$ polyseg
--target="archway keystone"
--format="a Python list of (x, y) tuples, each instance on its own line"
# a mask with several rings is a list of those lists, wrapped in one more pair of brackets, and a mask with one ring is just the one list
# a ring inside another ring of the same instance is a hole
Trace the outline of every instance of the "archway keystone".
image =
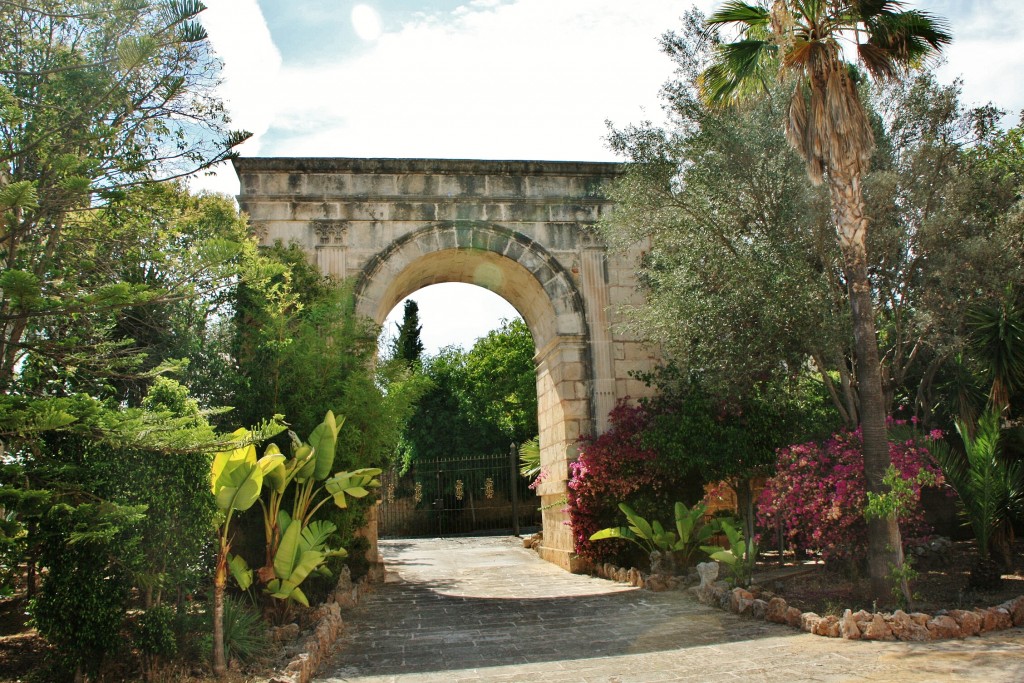
[(547, 559), (569, 569), (574, 541), (563, 510), (569, 464), (576, 457), (578, 437), (607, 430), (608, 413), (618, 400), (647, 394), (647, 388), (630, 373), (652, 370), (657, 356), (634, 338), (617, 330), (617, 307), (639, 300), (634, 268), (636, 253), (618, 257), (609, 254), (590, 229), (611, 206), (603, 191), (621, 171), (618, 164), (594, 163), (407, 159), (243, 158), (233, 161), (241, 183), (239, 201), (263, 244), (297, 242), (325, 274), (356, 280), (356, 311), (380, 323), (402, 298), (430, 284), (458, 281), (484, 287), (505, 298), (523, 317), (534, 338), (542, 466), (548, 474), (538, 490), (543, 508), (544, 540), (540, 553)]

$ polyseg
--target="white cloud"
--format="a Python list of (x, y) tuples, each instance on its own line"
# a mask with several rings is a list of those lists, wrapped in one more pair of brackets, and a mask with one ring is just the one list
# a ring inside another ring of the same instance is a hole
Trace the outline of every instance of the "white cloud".
[(664, 0), (625, 4), (619, 0), (520, 0), (514, 3), (473, 2), (448, 15), (420, 17), (396, 32), (384, 33), (371, 49), (354, 58), (336, 63), (284, 67), (279, 114), (265, 140), (264, 152), (276, 155), (520, 158), (592, 160), (612, 158), (603, 145), (606, 118), (622, 123), (660, 115), (657, 91), (671, 72), (671, 62), (659, 52), (656, 39), (662, 32), (677, 27), (685, 4)]
[[(250, 131), (254, 136), (240, 147), (239, 151), (248, 156), (260, 155), (262, 139), (277, 115), (277, 92), (282, 59), (273, 41), (257, 0), (207, 0), (208, 8), (199, 15), (216, 54), (223, 62), (222, 79), (218, 92), (224, 101), (232, 120), (231, 127)], [(232, 169), (225, 163), (212, 175), (204, 175), (192, 180), (193, 188), (234, 194), (238, 193), (238, 182)]]
[[(426, 355), (434, 355), (445, 346), (458, 346), (468, 350), (475, 341), (500, 325), (500, 321), (520, 318), (519, 312), (503, 299), (489, 290), (474, 285), (459, 283), (448, 283), (425, 287), (409, 297), (417, 302), (422, 329), (421, 337)], [(404, 298), (389, 314), (382, 326), (382, 341), (395, 337), (396, 327), (404, 318)]]
[(371, 42), (377, 39), (382, 34), (381, 18), (377, 11), (369, 5), (360, 4), (353, 7), (351, 14), (351, 21), (356, 34), (364, 41)]

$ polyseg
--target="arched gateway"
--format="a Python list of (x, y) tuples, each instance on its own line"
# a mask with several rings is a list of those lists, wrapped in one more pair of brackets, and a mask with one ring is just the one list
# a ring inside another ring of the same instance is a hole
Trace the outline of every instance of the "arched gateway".
[(638, 299), (633, 255), (610, 256), (591, 228), (610, 207), (603, 190), (621, 172), (619, 164), (595, 163), (405, 159), (243, 158), (233, 161), (242, 186), (239, 201), (263, 244), (298, 242), (326, 275), (356, 279), (357, 312), (381, 323), (401, 298), (435, 283), (458, 282), (480, 285), (503, 297), (521, 313), (535, 340), (541, 459), (548, 476), (538, 490), (544, 507), (543, 557), (569, 569), (573, 536), (562, 511), (569, 463), (577, 456), (576, 441), (580, 435), (605, 431), (609, 412), (619, 398), (645, 394), (646, 388), (629, 373), (651, 370), (656, 358), (635, 339), (616, 331), (616, 307)]

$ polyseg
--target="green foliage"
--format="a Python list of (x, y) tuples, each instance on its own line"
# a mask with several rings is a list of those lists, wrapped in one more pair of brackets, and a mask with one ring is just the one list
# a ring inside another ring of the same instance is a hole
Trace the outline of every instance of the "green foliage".
[(305, 525), (298, 520), (293, 520), (283, 517), (279, 523), (283, 530), (280, 542), (273, 559), (273, 565), (275, 578), (269, 581), (266, 588), (271, 597), (281, 600), (292, 600), (309, 608), (309, 602), (299, 586), (311, 573), (326, 570), (324, 564), (330, 555), (343, 556), (348, 553), (344, 549), (331, 550), (327, 548), (327, 540), (337, 529), (331, 522), (315, 521)]
[[(9, 47), (0, 52), (0, 253), (14, 295), (0, 294), (0, 388), (19, 390), (19, 373), (42, 373), (36, 381), (57, 382), (59, 377), (93, 381), (127, 374), (138, 367), (141, 357), (123, 354), (111, 327), (120, 310), (175, 298), (162, 283), (142, 283), (122, 276), (122, 266), (130, 261), (141, 269), (171, 262), (162, 257), (174, 247), (158, 238), (159, 230), (153, 223), (112, 221), (116, 205), (146, 192), (152, 180), (176, 178), (227, 158), (244, 136), (228, 134), (224, 111), (214, 92), (217, 68), (195, 15), (203, 7), (197, 3), (161, 4), (129, 2), (104, 5), (63, 0), (48, 1), (5, 8), (0, 16), (0, 42)], [(197, 262), (183, 250), (185, 268)], [(149, 258), (132, 259), (141, 251)]]
[(590, 536), (591, 541), (613, 538), (623, 539), (636, 544), (642, 548), (649, 554), (655, 551), (673, 555), (682, 567), (691, 564), (694, 552), (718, 530), (717, 520), (711, 523), (705, 524), (706, 505), (698, 504), (688, 509), (681, 501), (674, 505), (675, 531), (668, 530), (657, 520), (648, 521), (637, 514), (626, 503), (619, 503), (619, 508), (627, 518), (629, 527), (613, 527), (600, 530)]
[(90, 673), (97, 672), (106, 657), (121, 648), (121, 635), (131, 584), (125, 563), (139, 549), (131, 527), (142, 516), (138, 509), (125, 509), (106, 504), (54, 507), (42, 522), (43, 532), (48, 540), (40, 546), (40, 561), (48, 569), (38, 594), (29, 604), (33, 624), (44, 638), (55, 647), (68, 667)]
[(749, 586), (756, 563), (758, 548), (753, 537), (745, 538), (742, 529), (734, 522), (727, 519), (718, 519), (719, 529), (724, 533), (729, 547), (724, 549), (714, 546), (702, 546), (701, 549), (709, 555), (710, 559), (726, 565), (731, 574), (731, 580), (734, 585), (744, 587)]
[(938, 483), (934, 473), (926, 469), (921, 469), (916, 476), (908, 480), (904, 478), (899, 470), (894, 466), (890, 465), (886, 470), (883, 482), (886, 487), (886, 491), (879, 493), (868, 491), (866, 495), (867, 502), (864, 509), (865, 518), (898, 519), (904, 516), (918, 503), (921, 488), (934, 486)]
[(408, 444), (407, 462), (445, 457), (469, 457), (508, 452), (509, 443), (524, 443), (537, 434), (536, 371), (533, 362), (534, 349), (532, 336), (523, 321), (504, 321), (500, 328), (479, 339), (469, 352), (449, 346), (423, 361), (423, 371), (430, 383), (409, 422), (405, 437)]
[[(617, 205), (599, 228), (612, 247), (625, 250), (642, 238), (650, 242), (637, 266), (648, 304), (626, 310), (630, 327), (645, 338), (656, 340), (684, 370), (699, 369), (704, 386), (714, 395), (744, 396), (765, 381), (788, 380), (808, 366), (818, 373), (844, 424), (853, 429), (859, 422), (846, 279), (829, 217), (830, 207), (825, 191), (807, 184), (803, 161), (790, 149), (779, 125), (789, 105), (788, 82), (766, 79), (772, 95), (726, 109), (707, 106), (698, 93), (702, 74), (713, 56), (701, 14), (688, 13), (682, 30), (665, 35), (661, 45), (677, 65), (676, 77), (662, 91), (671, 121), (665, 129), (647, 124), (611, 131), (610, 144), (630, 162), (612, 194)], [(864, 181), (866, 213), (872, 217), (867, 247), (887, 410), (898, 404), (911, 407), (926, 421), (936, 409), (949, 413), (946, 391), (951, 361), (963, 347), (970, 332), (966, 313), (978, 302), (997, 300), (1007, 284), (1024, 282), (1020, 200), (1019, 128), (1008, 132), (996, 125), (1002, 113), (988, 108), (969, 109), (962, 104), (958, 85), (941, 86), (930, 71), (921, 71), (906, 80), (860, 90), (873, 122), (876, 148)]]
[(269, 656), (270, 648), (266, 633), (266, 625), (261, 615), (247, 604), (243, 599), (230, 596), (225, 599), (223, 616), (224, 632), (224, 648), (223, 652), (225, 661), (247, 664), (263, 661)]
[[(912, 511), (919, 501), (921, 487), (934, 486), (939, 482), (934, 473), (923, 468), (911, 479), (905, 479), (899, 469), (891, 464), (886, 470), (883, 480), (886, 489), (883, 493), (866, 492), (865, 518), (869, 520), (873, 519), (898, 520)], [(919, 575), (913, 568), (911, 558), (904, 555), (902, 550), (897, 554), (898, 560), (891, 568), (890, 579), (893, 584), (892, 592), (902, 608), (912, 609), (913, 595), (909, 583)]]
[(349, 428), (340, 433), (337, 451), (338, 467), (350, 469), (384, 464), (394, 457), (407, 421), (426, 386), (424, 378), (404, 363), (383, 363), (373, 370), (377, 331), (371, 321), (356, 317), (350, 283), (339, 283), (320, 275), (297, 246), (288, 247), (278, 244), (264, 252), (259, 265), (261, 270), (239, 286), (235, 328), (234, 352), (242, 377), (238, 390), (231, 400), (243, 422), (254, 422), (273, 412), (287, 415), (293, 431), (308, 435), (322, 420), (324, 407), (345, 417)]
[(175, 656), (178, 652), (178, 646), (176, 634), (174, 629), (175, 611), (167, 606), (157, 606), (146, 610), (138, 617), (133, 642), (140, 652), (143, 659), (143, 668), (150, 679), (161, 663)]
[(398, 325), (397, 334), (392, 343), (391, 354), (391, 359), (400, 359), (410, 365), (420, 361), (424, 348), (420, 335), (422, 330), (419, 319), (418, 304), (413, 299), (407, 299), (404, 305), (403, 318), (402, 322)]
[(972, 434), (972, 426), (959, 420), (956, 426), (964, 445), (964, 455), (958, 454), (944, 441), (929, 441), (929, 447), (941, 467), (946, 478), (957, 494), (965, 524), (970, 525), (974, 533), (980, 558), (984, 561), (989, 560), (993, 538), (999, 528), (1015, 517), (1019, 519), (1024, 517), (1024, 466), (1020, 461), (1008, 462), (1000, 457), (999, 447), (1001, 435), (999, 413), (994, 408), (983, 413)]
[(520, 464), (519, 471), (522, 476), (531, 479), (538, 476), (542, 469), (541, 465), (539, 441), (539, 436), (535, 436), (521, 444), (519, 448)]

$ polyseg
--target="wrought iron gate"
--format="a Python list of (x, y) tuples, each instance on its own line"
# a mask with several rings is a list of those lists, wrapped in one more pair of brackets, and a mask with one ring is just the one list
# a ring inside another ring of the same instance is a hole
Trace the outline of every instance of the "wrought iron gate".
[(425, 537), (495, 533), (506, 529), (509, 533), (520, 533), (523, 528), (539, 526), (541, 522), (540, 499), (529, 487), (529, 481), (518, 474), (515, 461), (505, 454), (470, 458), (418, 461), (402, 476), (396, 471), (385, 472), (381, 478), (381, 503), (378, 513), (378, 533), (381, 538)]

